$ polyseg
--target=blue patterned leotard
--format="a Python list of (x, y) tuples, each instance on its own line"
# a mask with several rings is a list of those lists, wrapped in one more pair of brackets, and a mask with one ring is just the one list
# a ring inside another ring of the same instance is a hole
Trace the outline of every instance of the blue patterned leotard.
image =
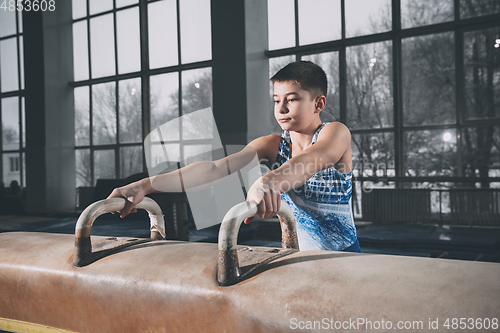
[[(302, 186), (282, 194), (282, 198), (290, 207), (296, 220), (298, 237), (300, 250), (329, 250), (338, 251), (346, 249), (357, 241), (357, 235), (351, 208), (352, 182), (352, 172), (344, 175), (333, 167), (329, 167), (316, 173)], [(276, 162), (273, 166), (274, 170), (290, 159), (290, 136), (287, 130), (281, 135), (280, 147)], [(316, 131), (312, 140), (312, 144), (316, 143), (320, 130), (328, 123), (323, 123)]]

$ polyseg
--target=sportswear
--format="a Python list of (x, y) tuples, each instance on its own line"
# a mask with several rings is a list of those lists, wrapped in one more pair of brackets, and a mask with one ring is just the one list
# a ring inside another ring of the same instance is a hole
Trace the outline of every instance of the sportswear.
[[(305, 184), (298, 188), (282, 193), (282, 198), (290, 207), (295, 217), (300, 250), (327, 250), (340, 251), (348, 248), (358, 240), (351, 207), (352, 185), (352, 171), (348, 174), (341, 173), (332, 166), (322, 170), (313, 175)], [(280, 146), (276, 161), (273, 166), (273, 170), (279, 167), (290, 159), (290, 133), (285, 130), (281, 136)], [(323, 123), (316, 131), (312, 140), (312, 144), (316, 143), (320, 130), (328, 123)]]

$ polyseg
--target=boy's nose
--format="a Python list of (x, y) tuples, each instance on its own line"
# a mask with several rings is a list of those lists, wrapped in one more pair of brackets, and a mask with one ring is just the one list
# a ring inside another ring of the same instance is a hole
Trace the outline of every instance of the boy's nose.
[(278, 105), (279, 109), (279, 112), (282, 113), (287, 113), (288, 111), (288, 110), (284, 102), (282, 102)]

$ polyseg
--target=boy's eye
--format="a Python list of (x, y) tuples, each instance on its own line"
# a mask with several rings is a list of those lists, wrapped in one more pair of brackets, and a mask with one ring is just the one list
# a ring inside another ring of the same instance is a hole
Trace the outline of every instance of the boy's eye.
[(274, 103), (277, 104), (281, 101), (278, 100), (274, 100)]

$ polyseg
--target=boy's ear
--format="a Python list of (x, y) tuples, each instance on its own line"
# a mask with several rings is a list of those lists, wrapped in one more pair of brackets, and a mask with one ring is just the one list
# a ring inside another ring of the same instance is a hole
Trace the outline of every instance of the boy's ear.
[(323, 95), (321, 95), (316, 97), (315, 106), (315, 112), (321, 112), (326, 106), (326, 97)]

